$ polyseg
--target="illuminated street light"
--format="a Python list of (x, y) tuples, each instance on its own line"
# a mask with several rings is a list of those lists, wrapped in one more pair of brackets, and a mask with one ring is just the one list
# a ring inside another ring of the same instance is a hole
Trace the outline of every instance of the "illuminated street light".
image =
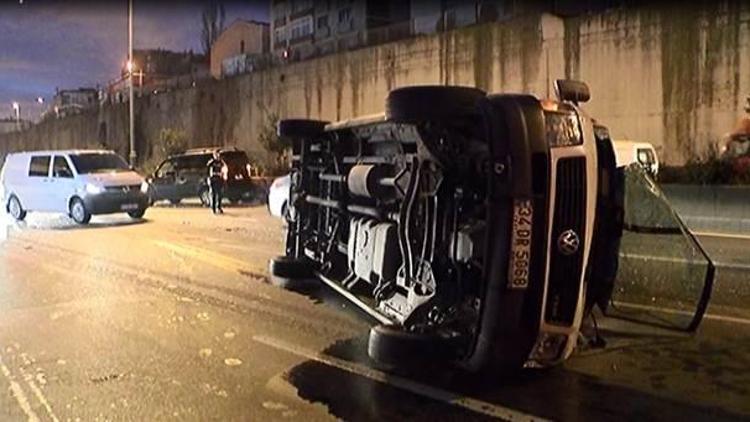
[(12, 108), (15, 114), (16, 122), (16, 129), (20, 131), (20, 105), (19, 103), (14, 101), (13, 103), (12, 101)]

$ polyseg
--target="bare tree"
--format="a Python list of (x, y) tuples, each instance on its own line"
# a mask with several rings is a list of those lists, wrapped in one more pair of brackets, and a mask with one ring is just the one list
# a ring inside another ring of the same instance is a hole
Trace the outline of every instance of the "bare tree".
[(224, 5), (219, 1), (211, 0), (204, 6), (201, 17), (202, 26), (201, 39), (202, 48), (205, 54), (210, 54), (211, 47), (213, 43), (219, 36), (224, 29), (225, 13)]

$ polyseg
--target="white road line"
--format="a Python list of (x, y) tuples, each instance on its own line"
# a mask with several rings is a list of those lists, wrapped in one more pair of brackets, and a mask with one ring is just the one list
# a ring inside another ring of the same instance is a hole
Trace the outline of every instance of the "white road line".
[(0, 370), (3, 374), (10, 384), (12, 394), (19, 406), (26, 415), (29, 422), (39, 422), (39, 418), (32, 408), (21, 386), (16, 382), (14, 377), (7, 366), (3, 363), (1, 355), (0, 358)]
[[(668, 308), (662, 308), (654, 306), (636, 304), (624, 302), (619, 302), (615, 301), (613, 305), (623, 307), (641, 310), (659, 312), (668, 314), (690, 316), (694, 315), (694, 312), (680, 310)], [(706, 313), (703, 318), (706, 319), (739, 324), (750, 325), (750, 319), (716, 314)]]
[(715, 237), (726, 238), (746, 240), (750, 240), (750, 235), (732, 234), (725, 233), (709, 232), (695, 232), (694, 230), (693, 234), (700, 237)]
[(464, 396), (445, 390), (379, 371), (362, 365), (317, 353), (295, 345), (289, 344), (280, 340), (264, 336), (253, 336), (253, 340), (270, 347), (280, 350), (342, 370), (380, 383), (387, 384), (402, 390), (434, 400), (461, 407), (474, 412), (509, 421), (545, 421), (546, 419), (499, 405)]
[(53, 422), (60, 422), (53, 411), (51, 406), (41, 390), (36, 384), (33, 380), (33, 378), (30, 374), (26, 373), (22, 367), (18, 367), (19, 370), (23, 376), (27, 384), (34, 394), (38, 400), (46, 410), (48, 415)]
[[(657, 256), (638, 254), (621, 253), (619, 257), (630, 259), (636, 259), (652, 261), (675, 263), (679, 263), (706, 262), (702, 259), (694, 261), (684, 258)], [(738, 263), (714, 262), (714, 266), (717, 268), (750, 270), (750, 264)]]

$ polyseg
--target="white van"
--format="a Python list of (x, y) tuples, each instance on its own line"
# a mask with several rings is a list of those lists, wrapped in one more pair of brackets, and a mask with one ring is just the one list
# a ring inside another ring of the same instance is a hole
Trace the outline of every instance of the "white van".
[(659, 169), (659, 161), (655, 150), (652, 144), (648, 142), (644, 142), (627, 140), (613, 140), (616, 158), (616, 163), (618, 167), (626, 166), (633, 163), (640, 163), (655, 179), (658, 175)]
[(12, 153), (7, 155), (0, 174), (0, 185), (2, 185), (3, 201), (7, 212), (18, 221), (25, 219), (27, 211), (58, 212), (68, 214), (74, 221), (80, 224), (88, 223), (92, 215), (125, 212), (133, 218), (142, 218), (149, 204), (147, 193), (148, 185), (141, 176), (130, 168), (123, 158), (112, 151), (96, 150), (65, 150)]

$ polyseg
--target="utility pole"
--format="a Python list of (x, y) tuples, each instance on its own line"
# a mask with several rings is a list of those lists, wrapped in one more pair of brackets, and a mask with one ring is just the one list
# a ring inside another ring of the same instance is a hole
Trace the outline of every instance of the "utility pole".
[(131, 167), (136, 165), (137, 154), (135, 148), (134, 123), (134, 98), (133, 77), (133, 73), (135, 66), (133, 55), (133, 0), (128, 0), (128, 60), (127, 67), (128, 71), (129, 101), (129, 159)]

